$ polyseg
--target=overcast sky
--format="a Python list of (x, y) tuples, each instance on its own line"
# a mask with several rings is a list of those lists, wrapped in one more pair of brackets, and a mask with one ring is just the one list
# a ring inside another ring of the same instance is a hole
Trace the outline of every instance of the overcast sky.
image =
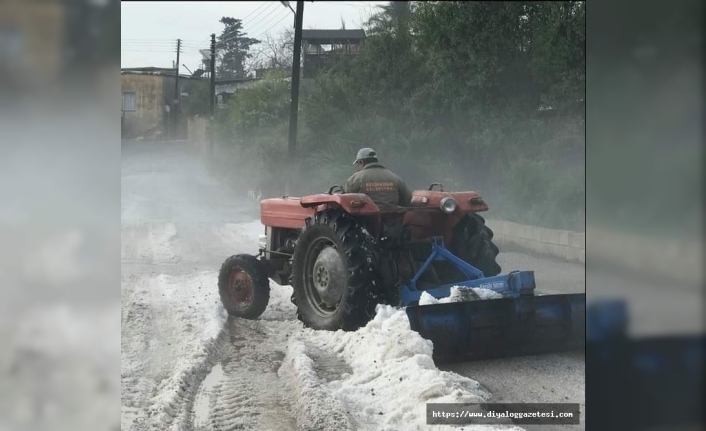
[[(149, 2), (121, 2), (121, 67), (171, 67), (176, 55), (176, 38), (183, 40), (180, 62), (193, 71), (200, 65), (199, 49), (208, 49), (210, 33), (220, 35), (224, 27), (219, 21), (221, 17), (226, 16), (242, 19), (248, 37), (262, 38), (266, 32), (275, 35), (294, 25), (294, 13), (277, 1), (258, 2), (254, 1), (219, 1)], [(327, 1), (304, 1), (303, 29), (341, 29), (341, 18), (345, 21), (346, 29), (362, 28), (362, 24), (377, 6), (387, 2), (360, 2), (352, 0), (339, 2)], [(292, 8), (296, 9), (296, 1), (291, 1)]]

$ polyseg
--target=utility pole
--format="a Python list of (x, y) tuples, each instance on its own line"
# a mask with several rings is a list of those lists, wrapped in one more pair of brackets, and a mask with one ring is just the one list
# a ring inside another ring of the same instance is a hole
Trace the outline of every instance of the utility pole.
[(181, 39), (177, 39), (177, 52), (176, 65), (175, 86), (175, 100), (180, 101), (179, 80), (180, 51), (181, 43)]
[(295, 156), (297, 133), (298, 105), (299, 91), (301, 46), (304, 5), (304, 0), (298, 0), (295, 18), (294, 56), (292, 69), (291, 84), (290, 116), (289, 125), (288, 156), (290, 160)]
[(211, 101), (210, 105), (211, 115), (213, 118), (215, 111), (215, 69), (216, 47), (216, 40), (215, 42), (216, 35), (212, 33), (211, 38), (211, 48), (210, 71), (210, 91)]

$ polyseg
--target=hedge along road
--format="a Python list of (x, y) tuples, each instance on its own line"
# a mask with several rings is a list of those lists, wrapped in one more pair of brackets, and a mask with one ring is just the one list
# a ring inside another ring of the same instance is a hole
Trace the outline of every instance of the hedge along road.
[[(226, 318), (220, 306), (215, 284), (216, 272), (227, 255), (245, 252), (254, 253), (261, 224), (253, 219), (258, 209), (254, 202), (244, 199), (208, 173), (199, 156), (184, 143), (157, 143), (142, 142), (123, 145), (122, 176), (122, 400), (121, 418), (123, 429), (141, 430), (156, 426), (164, 428), (207, 429), (236, 426), (276, 429), (322, 425), (343, 429), (378, 429), (382, 423), (392, 429), (424, 429), (424, 400), (470, 401), (491, 400), (535, 402), (583, 402), (583, 356), (579, 354), (552, 355), (449, 365), (442, 368), (455, 373), (444, 373), (432, 365), (428, 346), (414, 332), (404, 329), (405, 323), (392, 309), (380, 314), (377, 323), (355, 333), (316, 332), (301, 328), (289, 299), (291, 288), (274, 286), (269, 308), (258, 322)], [(543, 293), (583, 291), (583, 266), (516, 253), (501, 253), (499, 260), (504, 269), (533, 269)]]

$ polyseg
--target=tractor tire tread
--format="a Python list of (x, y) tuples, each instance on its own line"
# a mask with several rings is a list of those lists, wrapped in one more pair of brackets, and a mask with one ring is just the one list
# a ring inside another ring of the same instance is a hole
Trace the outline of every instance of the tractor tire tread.
[(461, 221), (459, 221), (454, 229), (454, 236), (451, 246), (451, 251), (465, 261), (481, 270), (485, 276), (495, 276), (501, 272), (501, 268), (496, 259), (499, 253), (499, 249), (492, 241), (494, 235), (492, 230), (485, 225), (485, 221), (483, 217), (474, 213), (466, 215)]
[[(377, 281), (377, 274), (373, 267), (375, 261), (372, 257), (373, 245), (368, 236), (363, 233), (356, 219), (339, 210), (329, 210), (318, 213), (312, 218), (307, 220), (306, 227), (299, 239), (292, 261), (292, 282), (293, 290), (292, 301), (297, 307), (297, 317), (308, 327), (312, 327), (316, 329), (335, 330), (342, 329), (348, 331), (356, 330), (369, 322), (374, 315), (377, 302), (375, 293), (371, 290), (371, 286)], [(302, 264), (300, 254), (307, 246), (307, 242), (316, 235), (318, 230), (322, 235), (326, 232), (336, 235), (348, 260), (347, 265), (349, 275), (348, 280), (347, 293), (339, 307), (344, 307), (336, 315), (327, 322), (319, 316), (306, 309), (305, 300), (300, 305), (297, 296), (305, 294), (301, 279)]]

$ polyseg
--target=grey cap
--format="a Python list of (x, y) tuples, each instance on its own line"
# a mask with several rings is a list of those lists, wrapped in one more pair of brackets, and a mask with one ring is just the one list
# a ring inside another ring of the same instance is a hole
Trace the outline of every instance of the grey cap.
[(353, 163), (355, 165), (358, 161), (371, 158), (377, 158), (377, 154), (376, 151), (371, 148), (363, 148), (359, 150), (357, 154), (356, 159)]

